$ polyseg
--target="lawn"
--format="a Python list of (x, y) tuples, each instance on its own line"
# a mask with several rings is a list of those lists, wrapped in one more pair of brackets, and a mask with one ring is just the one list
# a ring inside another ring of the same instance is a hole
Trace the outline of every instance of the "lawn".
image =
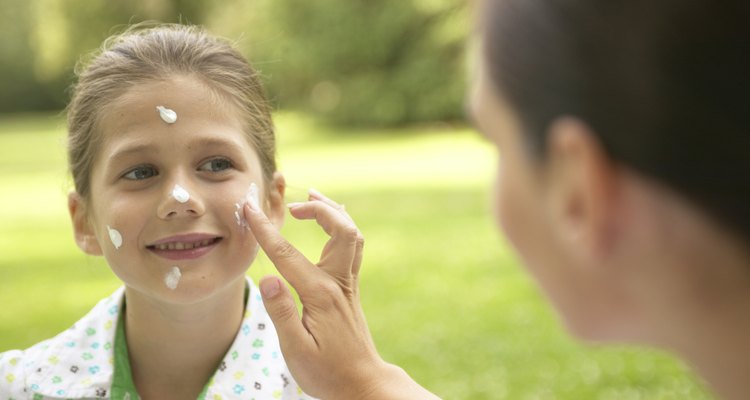
[[(333, 130), (294, 113), (277, 115), (281, 169), (287, 177), (289, 202), (304, 199), (306, 187), (314, 187), (345, 204), (367, 239), (362, 279), (363, 302), (373, 334), (383, 358), (403, 366), (415, 379), (447, 399), (710, 399), (693, 374), (682, 364), (664, 353), (632, 348), (598, 348), (579, 344), (569, 337), (491, 223), (488, 188), (495, 162), (491, 147), (466, 128), (437, 124), (398, 130)], [(23, 348), (66, 329), (120, 284), (101, 259), (84, 256), (74, 245), (67, 215), (65, 195), (70, 186), (64, 159), (64, 124), (58, 115), (0, 116), (0, 305), (0, 351)], [(311, 258), (316, 258), (325, 238), (314, 223), (289, 219), (282, 232)], [(255, 279), (274, 272), (273, 265), (261, 256), (248, 272)]]

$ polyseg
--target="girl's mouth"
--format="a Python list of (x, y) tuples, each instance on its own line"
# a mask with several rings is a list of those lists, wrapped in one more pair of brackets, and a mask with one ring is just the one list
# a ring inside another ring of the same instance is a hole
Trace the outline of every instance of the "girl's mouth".
[(161, 257), (173, 260), (182, 260), (199, 258), (212, 250), (224, 238), (220, 237), (207, 237), (204, 235), (199, 235), (202, 237), (194, 237), (198, 235), (183, 235), (185, 236), (168, 238), (146, 246), (146, 248)]

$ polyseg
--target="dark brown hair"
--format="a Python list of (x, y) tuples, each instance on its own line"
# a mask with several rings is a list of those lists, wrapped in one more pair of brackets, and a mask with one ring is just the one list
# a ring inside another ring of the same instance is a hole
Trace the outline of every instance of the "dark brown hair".
[(679, 191), (728, 226), (750, 239), (750, 51), (750, 2), (737, 0), (486, 0), (484, 14), (484, 55), (496, 88), (518, 113), (532, 152), (539, 157), (544, 158), (547, 126), (556, 118), (565, 115), (578, 117), (590, 126), (604, 147), (614, 159)]

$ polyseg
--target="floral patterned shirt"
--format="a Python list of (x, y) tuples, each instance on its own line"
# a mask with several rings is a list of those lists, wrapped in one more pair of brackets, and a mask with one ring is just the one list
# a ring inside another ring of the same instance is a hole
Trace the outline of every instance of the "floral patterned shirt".
[[(25, 350), (12, 350), (0, 354), (0, 400), (93, 399), (137, 400), (136, 395), (116, 383), (123, 377), (115, 377), (115, 364), (123, 364), (115, 349), (116, 338), (124, 297), (124, 288), (120, 287), (115, 293), (99, 302), (90, 312), (72, 327), (53, 338), (41, 342)], [(243, 321), (235, 339), (216, 372), (206, 385), (199, 398), (209, 400), (246, 399), (267, 399), (306, 400), (312, 398), (301, 391), (289, 372), (283, 359), (274, 327), (264, 307), (257, 287), (248, 279), (249, 290)]]

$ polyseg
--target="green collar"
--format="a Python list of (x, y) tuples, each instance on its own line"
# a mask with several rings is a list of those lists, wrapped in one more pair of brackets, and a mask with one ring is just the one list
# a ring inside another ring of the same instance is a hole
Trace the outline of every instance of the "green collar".
[[(133, 382), (128, 350), (125, 335), (124, 327), (125, 301), (123, 301), (122, 311), (119, 316), (116, 330), (114, 352), (114, 372), (113, 381), (110, 393), (112, 400), (136, 400), (140, 398)], [(208, 383), (204, 387), (197, 400), (204, 400), (208, 389)]]

